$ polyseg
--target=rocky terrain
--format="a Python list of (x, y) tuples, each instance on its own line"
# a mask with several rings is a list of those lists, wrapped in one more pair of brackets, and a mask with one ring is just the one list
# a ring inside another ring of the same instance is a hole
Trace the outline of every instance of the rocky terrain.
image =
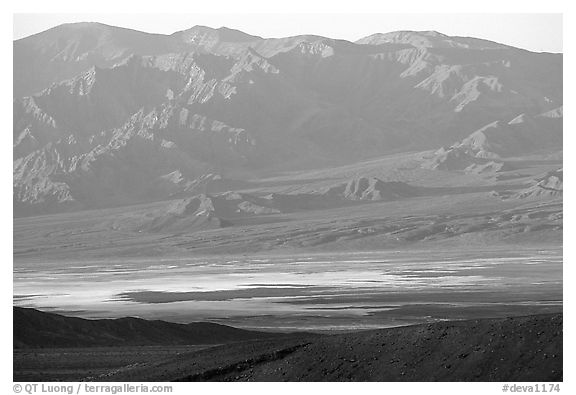
[[(238, 181), (252, 181), (281, 172), (348, 164), (396, 153), (443, 149), (423, 167), (447, 171), (497, 172), (510, 167), (503, 159), (528, 155), (557, 155), (562, 149), (562, 55), (531, 52), (476, 38), (450, 37), (437, 32), (398, 32), (371, 35), (354, 43), (317, 36), (301, 36), (273, 39), (262, 38), (227, 28), (213, 29), (199, 26), (169, 35), (155, 35), (94, 23), (63, 25), (14, 42), (14, 150), (13, 189), (15, 216), (22, 216), (129, 205), (205, 193), (194, 186), (209, 174)], [(378, 199), (378, 191), (361, 194), (344, 192), (348, 199)], [(409, 192), (384, 196), (411, 197)], [(236, 185), (225, 190), (239, 190)]]
[(543, 154), (545, 156), (556, 152), (562, 144), (563, 108), (559, 108), (534, 116), (522, 114), (509, 121), (495, 121), (477, 130), (462, 140), (455, 143), (448, 147), (443, 147), (437, 151), (422, 165), (426, 168), (453, 171), (484, 172), (499, 172), (514, 169), (514, 163), (505, 162), (505, 158)]
[(533, 180), (530, 187), (518, 192), (512, 196), (513, 198), (522, 199), (536, 198), (541, 196), (556, 197), (562, 196), (563, 192), (563, 168), (551, 171)]
[[(14, 350), (14, 381), (33, 378), (38, 381), (48, 381), (56, 379), (102, 381), (517, 381), (535, 381), (554, 382), (563, 380), (562, 313), (524, 317), (443, 322), (412, 326), (330, 335), (298, 335), (261, 340), (240, 342), (197, 350), (181, 346), (179, 350), (142, 348), (139, 356), (124, 347), (121, 354), (115, 354), (112, 349), (67, 349), (67, 358), (57, 358), (64, 351), (57, 349), (37, 350)], [(142, 321), (130, 331), (136, 339), (148, 327), (154, 328), (161, 323)], [(77, 319), (50, 315), (55, 319), (71, 322), (71, 328), (76, 327)], [(45, 328), (48, 321), (38, 322), (38, 330)], [(102, 369), (101, 360), (115, 368)], [(116, 320), (119, 325), (127, 320)]]

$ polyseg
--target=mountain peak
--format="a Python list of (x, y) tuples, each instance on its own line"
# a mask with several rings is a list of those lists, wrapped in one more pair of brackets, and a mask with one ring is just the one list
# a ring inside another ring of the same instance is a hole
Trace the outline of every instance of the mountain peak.
[(370, 44), (375, 45), (385, 43), (413, 43), (419, 40), (427, 39), (428, 40), (449, 38), (448, 36), (436, 31), (415, 31), (404, 30), (400, 31), (396, 31), (384, 33), (376, 33), (357, 40), (356, 43), (361, 44)]
[(420, 48), (450, 48), (473, 49), (486, 49), (503, 48), (506, 46), (486, 40), (457, 37), (452, 37), (439, 32), (431, 30), (432, 31), (397, 31), (386, 33), (376, 33), (360, 39), (355, 42), (357, 44), (371, 45), (392, 44), (408, 44)]
[(201, 25), (196, 25), (189, 29), (174, 33), (173, 36), (180, 36), (183, 41), (190, 43), (196, 43), (208, 41), (213, 41), (235, 43), (240, 43), (251, 42), (262, 39), (261, 37), (248, 34), (241, 31), (223, 26), (219, 28), (214, 28)]

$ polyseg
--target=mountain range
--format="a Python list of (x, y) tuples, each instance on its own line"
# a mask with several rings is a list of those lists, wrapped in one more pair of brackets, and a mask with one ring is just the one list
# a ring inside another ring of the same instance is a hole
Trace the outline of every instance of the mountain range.
[(353, 42), (309, 35), (280, 38), (263, 38), (227, 28), (195, 27), (169, 35), (152, 34), (95, 23), (66, 24), (14, 42), (13, 189), (15, 217), (74, 210), (120, 206), (190, 195), (190, 187), (208, 174), (232, 180), (252, 180), (281, 172), (337, 166), (397, 153), (441, 150), (423, 167), (438, 168), (449, 150), (466, 157), (498, 159), (531, 155), (557, 155), (562, 149), (562, 54), (536, 53), (481, 39), (449, 36), (433, 31), (378, 33)]

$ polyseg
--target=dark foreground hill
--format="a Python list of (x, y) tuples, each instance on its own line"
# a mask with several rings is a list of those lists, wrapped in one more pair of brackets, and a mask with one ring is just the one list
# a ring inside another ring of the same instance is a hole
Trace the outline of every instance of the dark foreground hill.
[(561, 381), (563, 376), (562, 359), (562, 314), (496, 319), (489, 319), (438, 323), (309, 338), (258, 341), (211, 348), (186, 355), (181, 358), (155, 362), (108, 378), (106, 380), (193, 381), (482, 381)]
[(208, 344), (218, 344), (241, 341), (276, 337), (280, 334), (273, 333), (249, 331), (212, 323), (204, 322), (181, 324), (162, 321), (152, 321), (129, 317), (117, 319), (90, 320), (43, 312), (29, 308), (13, 307), (13, 329), (14, 333), (13, 348), (93, 347), (98, 346), (203, 345)]
[[(102, 349), (67, 349), (65, 360), (59, 357), (62, 350), (55, 349), (37, 350), (14, 350), (15, 378), (33, 378), (37, 381), (58, 379), (118, 381), (563, 381), (563, 314), (548, 314), (522, 317), (443, 322), (385, 329), (321, 336), (309, 334), (246, 341), (200, 349), (190, 349), (182, 345), (180, 350), (167, 347), (155, 349), (118, 347)], [(112, 323), (139, 323), (131, 327), (130, 338), (137, 339), (144, 325), (182, 328), (180, 333), (174, 329), (163, 332), (165, 338), (178, 339), (177, 332), (185, 339), (186, 328), (195, 326), (152, 322), (140, 320), (91, 321), (66, 318), (18, 308), (15, 315), (23, 326), (26, 316), (48, 318), (52, 324), (58, 323), (61, 333), (68, 320), (76, 325), (92, 322), (100, 323), (109, 332), (102, 332), (101, 336), (110, 335)], [(213, 326), (223, 333), (236, 333), (236, 339), (263, 336), (263, 334)], [(15, 336), (21, 339), (20, 328), (15, 325)], [(34, 333), (40, 334), (43, 330), (39, 326)], [(41, 361), (51, 361), (48, 368)]]
[(318, 337), (307, 339), (276, 340), (245, 343), (203, 350), (179, 360), (166, 361), (126, 372), (112, 380), (247, 381), (556, 381), (562, 380), (562, 315), (543, 315), (503, 319), (489, 319), (429, 324)]

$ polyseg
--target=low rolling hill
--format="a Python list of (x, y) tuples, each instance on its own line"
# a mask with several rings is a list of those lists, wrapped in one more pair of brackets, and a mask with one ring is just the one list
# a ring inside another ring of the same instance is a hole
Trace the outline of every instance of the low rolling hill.
[(180, 324), (162, 321), (150, 321), (131, 317), (116, 319), (89, 320), (80, 318), (69, 317), (28, 308), (13, 307), (14, 348), (90, 347), (103, 346), (196, 345), (216, 344), (277, 337), (282, 334), (273, 333), (249, 331), (213, 323), (203, 322)]

